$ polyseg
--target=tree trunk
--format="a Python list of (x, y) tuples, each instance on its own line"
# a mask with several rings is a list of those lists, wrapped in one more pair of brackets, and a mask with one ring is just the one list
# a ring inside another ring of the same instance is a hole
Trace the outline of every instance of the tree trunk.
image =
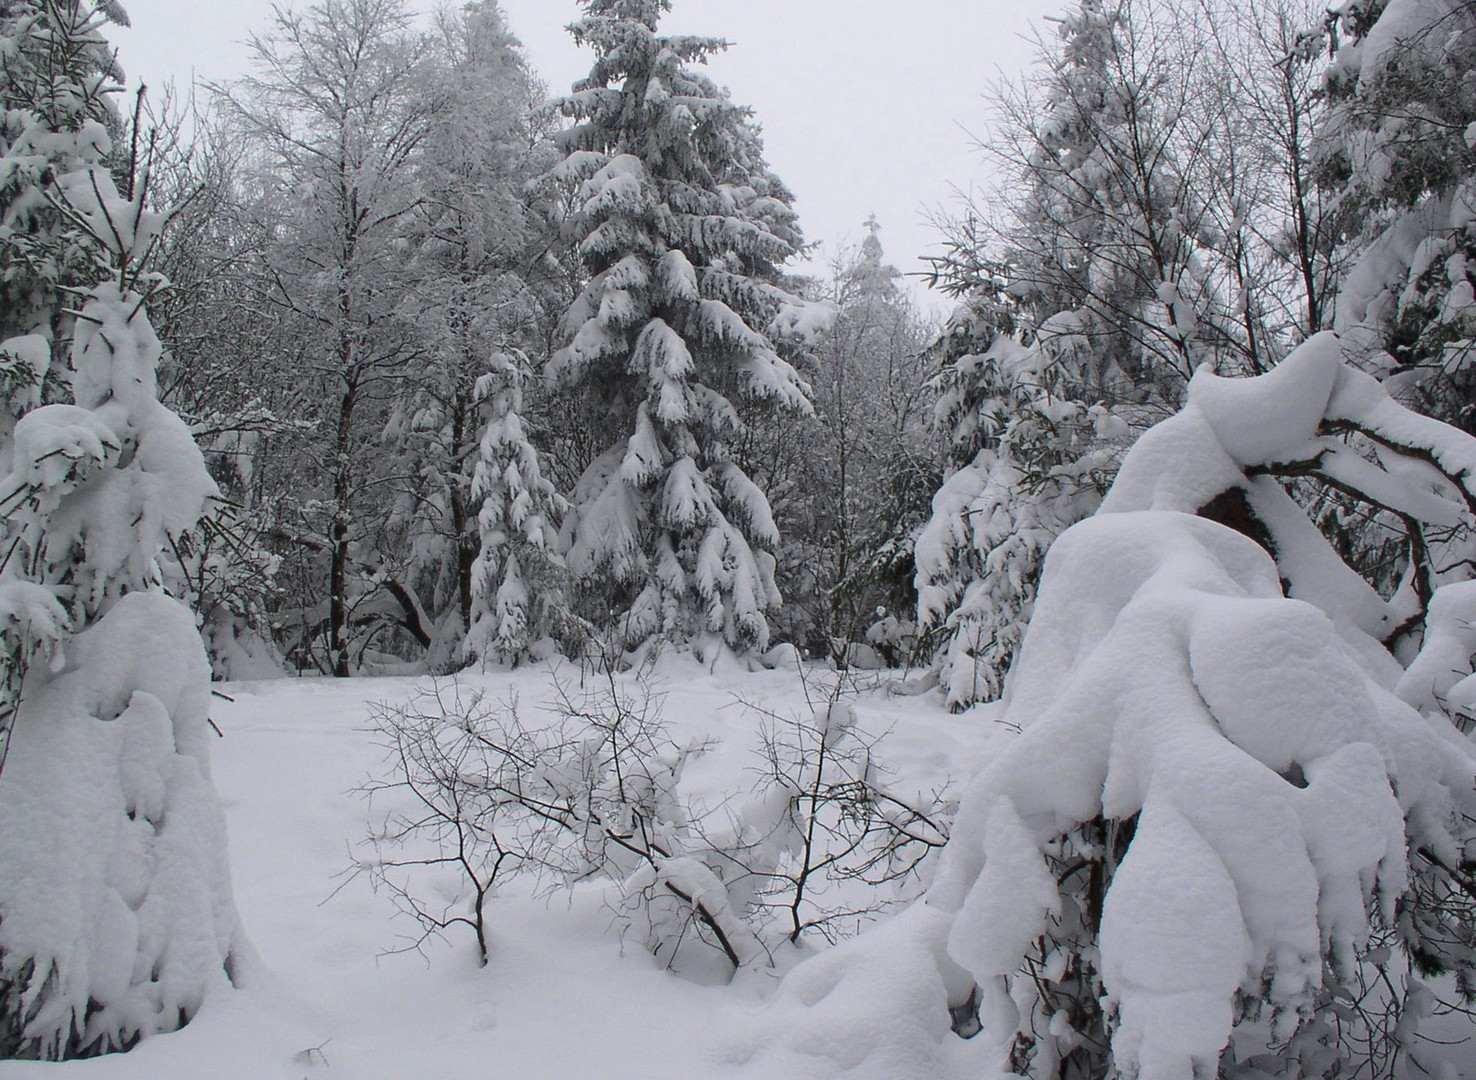
[(350, 510), (349, 501), (352, 488), (351, 457), (351, 444), (352, 423), (357, 394), (357, 384), (350, 380), (340, 401), (335, 450), (334, 500), (334, 516), (331, 528), (331, 551), (329, 593), (329, 649), (332, 674), (337, 677), (350, 676), (349, 655), (345, 632), (347, 621), (347, 574), (350, 550), (349, 537)]
[(452, 446), (456, 467), (450, 488), (450, 505), (457, 555), (457, 578), (459, 611), (463, 630), (470, 630), (472, 602), (472, 569), (479, 549), (479, 538), (471, 527), (476, 520), (469, 512), (466, 500), (469, 485), (462, 464), (467, 458), (472, 447), (463, 448), (463, 442), (467, 440), (467, 427), (471, 426), (473, 443), (478, 433), (469, 422), (476, 408), (469, 394), (458, 391), (453, 412)]

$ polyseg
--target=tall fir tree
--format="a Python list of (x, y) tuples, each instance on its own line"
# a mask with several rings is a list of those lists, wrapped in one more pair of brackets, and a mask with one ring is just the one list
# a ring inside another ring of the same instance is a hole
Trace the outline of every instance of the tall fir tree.
[(563, 321), (566, 344), (551, 358), (550, 372), (615, 441), (589, 465), (577, 486), (563, 536), (571, 572), (601, 596), (627, 645), (660, 636), (716, 635), (731, 646), (762, 648), (770, 637), (766, 613), (781, 603), (774, 581), (776, 530), (766, 497), (733, 459), (732, 446), (744, 427), (740, 409), (747, 401), (808, 411), (808, 389), (777, 347), (777, 339), (813, 329), (812, 311), (784, 288), (781, 266), (802, 245), (790, 194), (765, 164), (757, 125), (713, 81), (690, 67), (726, 45), (717, 39), (656, 33), (667, 0), (588, 0), (571, 33), (597, 54), (593, 68), (561, 105), (575, 123), (558, 137), (567, 155), (556, 174), (580, 185), (567, 232), (592, 276)]
[(1172, 113), (1176, 89), (1148, 7), (1083, 0), (1054, 21), (1056, 39), (1042, 41), (1039, 73), (1029, 92), (1007, 91), (1001, 99), (1006, 129), (999, 152), (1017, 187), (1007, 219), (994, 227), (1010, 267), (1010, 288), (1028, 322), (1089, 395), (1116, 401), (1154, 397), (1174, 405), (1197, 360), (1194, 343), (1202, 306), (1195, 303), (1184, 170), (1177, 145), (1183, 118)]
[(539, 119), (543, 95), (496, 3), (484, 2), (442, 12), (436, 20), (427, 67), (419, 89), (428, 117), (427, 131), (416, 153), (415, 181), (424, 194), (411, 221), (417, 307), (411, 318), (426, 345), (393, 401), (384, 434), (395, 498), (374, 546), (384, 581), (408, 601), (421, 627), (430, 667), (444, 669), (460, 662), (467, 632), (473, 624), (479, 544), (478, 503), (472, 469), (484, 439), (480, 379), (505, 375), (505, 351), (535, 348), (545, 300), (529, 267), (549, 240), (531, 206), (527, 183), (553, 163), (554, 154)]
[(1175, 49), (1151, 22), (1146, 8), (1082, 0), (1056, 20), (1054, 37), (1042, 41), (1038, 72), (1021, 89), (1001, 88), (1002, 128), (997, 149), (1014, 187), (989, 222), (972, 217), (953, 224), (949, 255), (935, 261), (935, 281), (965, 302), (934, 347), (941, 395), (935, 419), (948, 441), (951, 467), (918, 542), (919, 627), (933, 633), (940, 676), (951, 708), (997, 697), (1032, 607), (1044, 553), (1059, 533), (1094, 510), (1117, 467), (1127, 427), (1145, 428), (1174, 407), (1194, 366), (1208, 355), (1200, 326), (1204, 286), (1194, 274), (1191, 214), (1179, 149), (1186, 121), (1172, 106), (1183, 86), (1161, 61)]

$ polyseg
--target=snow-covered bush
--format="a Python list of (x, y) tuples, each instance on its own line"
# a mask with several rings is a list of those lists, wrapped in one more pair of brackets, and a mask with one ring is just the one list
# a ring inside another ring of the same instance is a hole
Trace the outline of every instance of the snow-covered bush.
[[(900, 796), (886, 782), (884, 767), (876, 760), (877, 738), (861, 731), (853, 705), (835, 693), (804, 717), (763, 712), (762, 743), (764, 774), (754, 800), (739, 807), (738, 843), (724, 855), (751, 878), (749, 908), (772, 928), (763, 936), (797, 944), (812, 929), (829, 942), (848, 935), (894, 903), (911, 898), (923, 860), (946, 842), (952, 808), (935, 794)], [(861, 883), (863, 890), (848, 889), (848, 883)]]
[(35, 407), (18, 420), (4, 446), (11, 471), (0, 483), (4, 519), (0, 587), (6, 676), (0, 732), (0, 1056), (68, 1058), (127, 1048), (143, 1036), (185, 1024), (229, 967), (235, 929), (222, 818), (208, 774), (208, 664), (190, 612), (162, 592), (181, 539), (208, 510), (217, 493), (188, 427), (155, 398), (155, 376), (162, 349), (144, 310), (149, 280), (140, 270), (163, 219), (135, 199), (121, 197), (107, 172), (94, 164), (59, 178), (68, 217), (110, 256), (114, 273), (91, 290), (76, 313), (69, 372), (73, 403)]
[(174, 561), (168, 568), (167, 589), (195, 610), (201, 636), (211, 663), (212, 677), (219, 680), (245, 680), (280, 677), (285, 667), (283, 658), (273, 638), (272, 606), (282, 592), (275, 579), (282, 560), (264, 548), (263, 515), (249, 508), (223, 501), (213, 515), (202, 519), (196, 529), (177, 538), (173, 548)]
[[(523, 729), (513, 704), (501, 709), (486, 706), (479, 697), (463, 697), (458, 683), (438, 681), (403, 705), (372, 704), (371, 718), (387, 752), (388, 775), (370, 780), (363, 789), (372, 800), (402, 790), (413, 798), (411, 811), (387, 810), (381, 826), (368, 840), (374, 854), (359, 861), (355, 871), (368, 873), (376, 889), (385, 889), (402, 912), (412, 917), (421, 928), (408, 947), (417, 949), (429, 937), (461, 924), (473, 930), (482, 964), (487, 962), (489, 950), (486, 906), (500, 884), (530, 861), (536, 863), (541, 853), (540, 818), (520, 811), (520, 794), (533, 784), (533, 770), (550, 753), (543, 737)], [(424, 896), (414, 868), (448, 867), (454, 871), (451, 902), (434, 905)]]
[[(1412, 585), (1386, 600), (1343, 564), (1276, 478), (1314, 473), (1417, 521), (1467, 521), (1476, 503), (1476, 439), (1398, 406), (1376, 380), (1343, 363), (1339, 339), (1322, 333), (1265, 376), (1240, 381), (1198, 373), (1183, 411), (1149, 431), (1130, 452), (1098, 515), (1069, 529), (1050, 549), (1034, 616), (1006, 688), (1002, 719), (1019, 733), (973, 780), (926, 901), (948, 924), (925, 933), (946, 943), (934, 970), (962, 1033), (973, 1031), (973, 1010), (1019, 1071), (1035, 1076), (1186, 1078), (1228, 1069), (1319, 1076), (1369, 1067), (1369, 1033), (1350, 1004), (1360, 975), (1389, 973), (1385, 1004), (1397, 1013), (1379, 1059), (1392, 1070), (1431, 1063), (1413, 1036), (1432, 999), (1420, 976), (1454, 970), (1463, 993), (1475, 972), (1467, 853), (1476, 805), (1476, 750), (1436, 709), (1411, 707), (1447, 690), (1445, 663), (1471, 669), (1458, 618), (1464, 585), (1437, 590), (1426, 648), (1406, 672), (1383, 645), (1420, 610)], [(1379, 447), (1378, 455), (1358, 455), (1338, 433), (1354, 431)], [(806, 1002), (816, 1008), (847, 979), (864, 979), (864, 964)]]
[(648, 685), (629, 693), (609, 672), (582, 692), (563, 687), (539, 725), (524, 721), (515, 702), (493, 703), (452, 683), (436, 683), (403, 706), (378, 705), (375, 719), (388, 752), (388, 771), (365, 787), (374, 798), (391, 801), (359, 867), (420, 925), (411, 947), (458, 924), (472, 928), (484, 963), (490, 950), (487, 904), (500, 882), (529, 872), (569, 886), (597, 875), (619, 884), (618, 920), (668, 968), (695, 979), (722, 980), (744, 965), (772, 962), (779, 947), (844, 936), (894, 902), (917, 895), (920, 863), (947, 840), (947, 808), (935, 798), (908, 798), (889, 789), (874, 753), (876, 740), (857, 731), (855, 709), (837, 697), (803, 720), (764, 712), (759, 789), (721, 807), (697, 809), (686, 800), (680, 784), (687, 761), (708, 748), (672, 743)]
[[(674, 788), (690, 750), (669, 742), (648, 690), (631, 698), (609, 676), (603, 686), (576, 695), (563, 691), (546, 724), (525, 724), (515, 702), (493, 703), (476, 694), (464, 695), (458, 683), (436, 683), (403, 706), (378, 705), (375, 720), (389, 752), (387, 776), (370, 781), (365, 790), (380, 798), (407, 791), (413, 798), (407, 813), (391, 806), (381, 829), (369, 839), (375, 854), (358, 865), (420, 923), (423, 937), (462, 923), (474, 929), (483, 963), (489, 950), (485, 907), (499, 878), (522, 872), (550, 873), (569, 883), (598, 873), (626, 883), (648, 912), (648, 944), (660, 954), (669, 926), (678, 941), (693, 923), (737, 966), (753, 958), (760, 946), (733, 913), (720, 881), (678, 854), (678, 838), (687, 823)], [(409, 868), (449, 864), (457, 871), (457, 879), (442, 888), (454, 897), (443, 905), (431, 906)], [(660, 901), (669, 894), (677, 906), (668, 910)]]

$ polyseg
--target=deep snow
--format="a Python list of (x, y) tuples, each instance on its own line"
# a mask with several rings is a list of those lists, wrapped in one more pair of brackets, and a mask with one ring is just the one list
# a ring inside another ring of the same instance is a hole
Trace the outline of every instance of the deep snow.
[[(983, 1037), (968, 1043), (953, 1038), (914, 1060), (868, 1056), (866, 1035), (907, 1010), (905, 1001), (835, 1000), (830, 1019), (855, 1034), (846, 1053), (807, 1044), (813, 1033), (783, 1030), (784, 998), (773, 1004), (778, 972), (750, 970), (726, 987), (700, 986), (667, 973), (633, 940), (622, 943), (614, 926), (614, 885), (591, 881), (570, 892), (517, 883), (491, 902), (491, 963), (479, 969), (471, 933), (460, 927), (419, 954), (385, 955), (415, 931), (363, 877), (343, 882), (375, 813), (355, 790), (382, 767), (383, 752), (368, 729), (369, 702), (405, 700), (416, 679), (294, 680), (222, 684), (211, 714), (225, 735), (212, 745), (214, 777), (226, 809), (237, 906), (252, 953), (236, 990), (220, 989), (185, 1030), (148, 1039), (127, 1054), (65, 1064), (3, 1063), (4, 1080), (303, 1080), (404, 1080), (408, 1078), (596, 1078), (791, 1077), (835, 1075), (835, 1057), (856, 1068), (846, 1076), (916, 1078), (992, 1074), (996, 1053)], [(686, 657), (661, 663), (653, 679), (674, 736), (708, 736), (718, 743), (689, 766), (683, 788), (698, 803), (751, 791), (757, 719), (735, 703), (739, 696), (783, 714), (806, 711), (799, 674), (792, 671), (708, 671)], [(887, 675), (870, 675), (855, 702), (860, 726), (884, 737), (877, 758), (894, 770), (895, 789), (931, 788), (950, 776), (960, 788), (1004, 731), (981, 708), (957, 717), (944, 712), (938, 694), (897, 698), (886, 693)], [(551, 697), (549, 668), (537, 667), (513, 673), (464, 676), (464, 683), (497, 698), (517, 694), (526, 721)], [(826, 967), (848, 962), (843, 951), (808, 980), (826, 982)], [(577, 680), (578, 670), (565, 665), (561, 677)]]

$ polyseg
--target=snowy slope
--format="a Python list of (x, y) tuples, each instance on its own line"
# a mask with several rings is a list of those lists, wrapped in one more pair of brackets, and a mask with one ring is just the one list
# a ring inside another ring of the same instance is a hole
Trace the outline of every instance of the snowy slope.
[[(227, 684), (211, 712), (226, 736), (213, 744), (215, 779), (227, 812), (237, 905), (255, 954), (238, 991), (221, 990), (184, 1031), (148, 1040), (128, 1054), (65, 1064), (4, 1063), (4, 1080), (302, 1080), (403, 1080), (414, 1077), (622, 1078), (767, 1077), (833, 1074), (827, 1059), (755, 1053), (763, 1006), (779, 981), (768, 970), (746, 973), (728, 987), (701, 987), (663, 972), (636, 941), (623, 946), (612, 927), (611, 886), (598, 882), (536, 898), (532, 884), (518, 883), (491, 904), (491, 963), (479, 969), (469, 931), (417, 953), (383, 956), (413, 930), (363, 878), (340, 880), (369, 824), (371, 810), (354, 790), (381, 767), (382, 752), (367, 729), (368, 702), (404, 700), (415, 684), (409, 679), (305, 680)], [(753, 789), (754, 717), (734, 703), (737, 695), (783, 714), (806, 709), (799, 676), (793, 672), (707, 672), (684, 658), (658, 668), (654, 683), (666, 696), (662, 712), (677, 737), (711, 736), (719, 745), (693, 763), (684, 783), (690, 798), (714, 801)], [(874, 686), (855, 700), (863, 729), (887, 734), (878, 756), (895, 770), (897, 787), (930, 787), (951, 776), (960, 783), (976, 770), (990, 740), (1006, 736), (980, 711), (951, 717), (935, 696), (891, 698)], [(465, 681), (499, 699), (516, 692), (528, 718), (550, 697), (549, 672), (539, 668), (508, 675), (469, 676)], [(859, 1062), (854, 1077), (937, 1077), (936, 1065)], [(977, 1065), (990, 1056), (985, 1046), (952, 1041)], [(851, 1019), (863, 1027), (876, 1017), (863, 1013)], [(856, 1003), (866, 1013), (883, 1003)]]

